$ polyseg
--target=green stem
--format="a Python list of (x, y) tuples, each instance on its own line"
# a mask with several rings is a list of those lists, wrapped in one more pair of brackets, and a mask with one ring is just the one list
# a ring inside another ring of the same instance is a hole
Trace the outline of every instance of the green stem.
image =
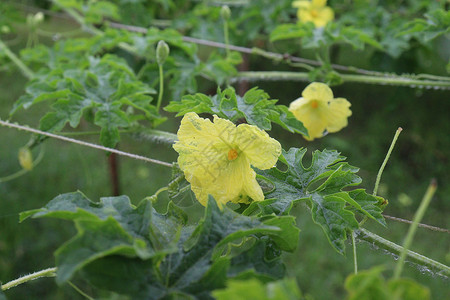
[(160, 142), (168, 144), (172, 144), (176, 142), (178, 139), (177, 135), (169, 132), (152, 129), (146, 129), (142, 131), (137, 131), (136, 133), (138, 137), (142, 137), (144, 139), (149, 140), (153, 142)]
[[(373, 192), (373, 195), (376, 196), (381, 178), (382, 174), (387, 163), (393, 150), (399, 135), (403, 129), (399, 127), (396, 132), (383, 162), (378, 172)], [(364, 216), (360, 223), (360, 227), (368, 220), (368, 216)]]
[(354, 267), (354, 274), (357, 274), (358, 272), (357, 255), (356, 249), (356, 245), (355, 232), (353, 232), (351, 233), (352, 239), (353, 251)]
[(381, 166), (377, 175), (375, 184), (373, 192), (373, 195), (376, 196), (381, 178), (382, 174), (387, 163), (394, 148), (396, 142), (399, 136), (399, 135), (403, 129), (400, 127), (399, 127), (396, 132), (392, 141), (389, 149)]
[[(365, 75), (342, 74), (338, 75), (346, 82), (357, 82), (382, 85), (387, 84), (391, 85), (415, 87), (432, 87), (437, 88), (450, 89), (450, 82), (445, 81), (420, 80), (401, 77), (381, 77)], [(245, 79), (248, 80), (280, 80), (303, 81), (309, 81), (308, 73), (283, 71), (260, 71), (258, 72), (239, 72), (232, 80), (236, 81)]]
[(3, 290), (7, 290), (11, 288), (19, 285), (29, 281), (37, 279), (41, 277), (55, 277), (57, 268), (53, 267), (54, 268), (50, 268), (43, 270), (27, 275), (21, 277), (15, 280), (9, 282), (3, 285), (1, 285), (1, 289)]
[(17, 178), (29, 172), (33, 169), (40, 163), (44, 156), (44, 148), (42, 148), (42, 149), (39, 153), (37, 158), (33, 161), (32, 168), (31, 170), (23, 169), (20, 170), (10, 175), (2, 177), (0, 177), (0, 183), (9, 181)]
[[(404, 249), (403, 247), (390, 241), (383, 238), (378, 235), (371, 232), (363, 228), (359, 228), (361, 229), (355, 231), (358, 239), (366, 241), (373, 245), (386, 250), (391, 253), (399, 255)], [(418, 264), (429, 268), (436, 271), (439, 270), (439, 274), (450, 277), (450, 267), (415, 252), (408, 250), (405, 251), (407, 257), (413, 262)]]
[(416, 213), (414, 217), (413, 222), (409, 228), (408, 232), (403, 245), (403, 249), (401, 253), (400, 258), (398, 261), (395, 269), (393, 279), (398, 279), (399, 278), (403, 268), (407, 253), (406, 253), (410, 247), (412, 243), (418, 224), (421, 220), (437, 188), (437, 184), (435, 180), (432, 180), (426, 192)]
[(94, 144), (74, 139), (47, 132), (13, 123), (6, 121), (2, 121), (0, 118), (0, 125), (25, 131), (65, 141), (77, 144), (88, 147), (97, 149), (108, 152), (115, 153), (119, 155), (126, 156), (131, 158), (161, 165), (172, 168), (173, 164), (165, 162), (126, 152), (115, 149)]
[(33, 71), (26, 66), (8, 47), (1, 39), (0, 41), (0, 53), (2, 50), (10, 60), (20, 69), (24, 76), (28, 78), (29, 79), (33, 79), (34, 75)]
[(73, 288), (81, 295), (85, 297), (87, 299), (91, 300), (95, 300), (95, 299), (91, 297), (84, 292), (74, 284), (70, 281), (68, 281), (68, 284)]
[(164, 90), (164, 83), (163, 68), (163, 64), (160, 64), (158, 65), (159, 69), (159, 91), (157, 103), (156, 109), (159, 113), (160, 106), (162, 101), (162, 98)]
[(229, 37), (228, 21), (226, 20), (224, 20), (224, 27), (223, 25), (224, 31), (224, 39), (226, 46), (225, 51), (226, 49), (226, 53), (227, 59), (230, 55), (230, 51), (229, 44), (230, 46)]

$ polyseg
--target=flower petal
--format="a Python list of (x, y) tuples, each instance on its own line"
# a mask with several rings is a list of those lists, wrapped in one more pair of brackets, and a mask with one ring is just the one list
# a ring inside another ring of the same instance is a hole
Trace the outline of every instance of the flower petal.
[(263, 201), (264, 199), (264, 195), (262, 190), (259, 184), (256, 180), (256, 176), (255, 171), (250, 168), (249, 168), (250, 173), (252, 173), (244, 177), (245, 181), (244, 186), (243, 184), (245, 194), (247, 195), (255, 201)]
[(276, 163), (281, 153), (281, 146), (279, 142), (272, 138), (264, 131), (252, 125), (242, 124), (237, 127), (237, 133), (235, 142), (239, 149), (253, 166), (262, 170), (272, 168)]
[(328, 0), (312, 0), (311, 2), (312, 6), (317, 7), (315, 8), (320, 8), (325, 6), (327, 1)]
[(315, 100), (324, 102), (328, 102), (332, 100), (333, 98), (333, 93), (331, 89), (325, 84), (323, 83), (313, 82), (306, 87), (302, 93), (303, 98), (305, 98), (309, 100)]
[(343, 98), (337, 98), (330, 102), (329, 109), (329, 113), (327, 129), (330, 132), (336, 132), (347, 126), (348, 122), (347, 119), (352, 113), (349, 107), (351, 106), (350, 102)]
[(317, 18), (315, 19), (315, 23), (316, 27), (323, 27), (328, 23), (334, 19), (334, 14), (333, 10), (329, 7), (324, 7), (324, 8), (319, 10)]
[(311, 6), (311, 2), (309, 1), (294, 1), (292, 4), (292, 6), (296, 8), (307, 9)]
[(305, 139), (310, 140), (317, 138), (322, 137), (324, 131), (328, 123), (326, 116), (328, 108), (328, 104), (323, 102), (317, 102), (317, 106), (315, 107), (312, 106), (310, 101), (304, 98), (299, 98), (291, 103), (289, 107), (289, 111), (291, 111), (297, 119), (301, 121), (308, 130), (309, 137), (305, 137)]

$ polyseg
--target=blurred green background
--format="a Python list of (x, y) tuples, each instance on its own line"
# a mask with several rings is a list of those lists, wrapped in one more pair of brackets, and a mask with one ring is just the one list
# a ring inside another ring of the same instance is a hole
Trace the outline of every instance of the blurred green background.
[[(333, 88), (334, 96), (347, 98), (352, 104), (353, 115), (349, 118), (349, 125), (339, 133), (331, 134), (313, 142), (307, 142), (301, 136), (290, 134), (275, 126), (269, 134), (280, 141), (284, 149), (291, 147), (306, 147), (311, 151), (317, 149), (336, 149), (348, 158), (349, 163), (362, 169), (359, 174), (363, 179), (363, 187), (372, 191), (377, 172), (383, 160), (396, 129), (400, 126), (404, 129), (382, 178), (379, 194), (390, 201), (385, 214), (411, 220), (432, 177), (438, 180), (438, 190), (422, 222), (449, 229), (450, 163), (450, 95), (449, 91), (347, 83)], [(112, 194), (106, 154), (100, 151), (49, 139), (44, 145), (32, 150), (35, 158), (40, 151), (45, 151), (44, 159), (34, 170), (15, 180), (0, 183), (0, 279), (3, 283), (34, 271), (54, 266), (53, 252), (76, 232), (71, 225), (58, 220), (28, 220), (19, 225), (18, 214), (22, 211), (40, 207), (59, 194), (80, 190), (94, 201)], [(345, 295), (343, 281), (353, 270), (353, 259), (350, 251), (343, 257), (332, 249), (319, 226), (314, 224), (306, 208), (299, 204), (295, 209), (298, 224), (301, 229), (299, 247), (295, 253), (285, 255), (289, 275), (296, 278), (302, 292), (318, 299), (342, 299)], [(434, 41), (434, 47), (444, 56), (438, 57), (419, 49), (411, 49), (394, 61), (383, 53), (370, 53), (356, 57), (345, 47), (333, 58), (336, 63), (347, 64), (383, 71), (426, 73), (446, 76), (444, 64), (450, 52), (449, 39), (441, 38)], [(154, 193), (170, 179), (170, 169), (121, 157), (119, 161), (121, 193), (129, 196), (134, 203)], [(40, 279), (6, 292), (8, 299), (84, 299), (70, 286), (57, 287), (53, 279)], [(17, 158), (18, 149), (27, 143), (30, 135), (16, 130), (0, 127), (0, 178), (21, 170)], [(448, 234), (419, 228), (411, 250), (450, 265), (450, 243)], [(122, 150), (170, 162), (176, 161), (176, 153), (167, 145), (157, 144), (124, 135), (118, 147)], [(0, 118), (6, 119), (13, 104), (22, 94), (26, 80), (18, 73), (4, 73), (0, 74)], [(430, 288), (433, 299), (447, 299), (450, 293), (449, 280), (416, 266), (406, 266), (403, 275), (415, 279)], [(249, 87), (258, 86), (286, 105), (300, 96), (307, 82), (252, 82)], [(363, 270), (378, 264), (385, 264), (389, 275), (396, 262), (393, 256), (361, 241), (358, 245), (359, 268)], [(374, 232), (401, 245), (409, 225), (387, 220), (389, 227), (385, 228), (369, 222), (366, 226)], [(27, 111), (21, 111), (14, 117), (14, 121), (36, 127), (47, 106), (43, 103)], [(249, 70), (280, 70), (288, 68), (279, 65), (273, 66), (262, 58), (250, 57)], [(189, 194), (180, 204), (198, 216), (202, 208)], [(180, 118), (165, 123), (161, 128), (176, 133)], [(56, 30), (68, 24), (50, 22), (44, 25), (51, 29)], [(200, 82), (201, 91), (206, 92), (214, 88), (210, 82)], [(167, 200), (167, 195), (162, 193), (157, 207), (162, 210)], [(82, 136), (83, 140), (97, 142), (97, 137)], [(89, 124), (81, 123), (81, 130), (90, 130)], [(73, 281), (83, 286), (82, 277)], [(24, 46), (19, 43), (13, 48), (17, 50)], [(211, 49), (201, 48), (205, 53)]]

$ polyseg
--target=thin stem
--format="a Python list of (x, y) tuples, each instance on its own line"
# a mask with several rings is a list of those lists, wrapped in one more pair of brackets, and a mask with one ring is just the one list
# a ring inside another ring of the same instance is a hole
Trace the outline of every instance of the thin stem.
[(16, 124), (11, 123), (6, 121), (0, 120), (0, 125), (21, 130), (38, 134), (50, 137), (69, 142), (101, 150), (136, 159), (165, 166), (168, 167), (172, 167), (173, 164), (149, 158), (142, 156), (133, 154), (121, 151), (111, 148), (98, 145), (66, 137), (58, 135), (28, 127)]
[(160, 64), (158, 65), (159, 69), (159, 91), (157, 103), (156, 110), (159, 111), (162, 100), (164, 89), (164, 83), (163, 68), (163, 64)]
[(381, 178), (383, 172), (385, 167), (386, 166), (392, 152), (399, 135), (403, 129), (400, 127), (399, 127), (396, 132), (392, 141), (389, 149), (381, 166), (379, 170), (377, 175), (375, 184), (373, 192), (373, 195), (376, 196)]
[(85, 297), (87, 299), (91, 300), (95, 300), (95, 299), (91, 297), (84, 292), (74, 284), (70, 281), (68, 281), (68, 284), (73, 288), (81, 295)]
[(355, 232), (352, 232), (351, 234), (352, 238), (353, 252), (354, 270), (354, 274), (357, 274), (358, 272), (357, 256), (356, 247)]
[[(421, 223), (418, 223), (418, 227), (421, 227), (430, 230), (450, 234), (450, 230), (448, 229), (442, 228), (435, 226), (430, 225)], [(383, 217), (394, 221), (408, 224), (412, 224), (413, 222), (409, 220), (404, 219), (383, 214)]]
[(0, 52), (3, 51), (6, 56), (20, 69), (23, 75), (29, 79), (32, 79), (34, 76), (34, 72), (25, 65), (8, 47), (1, 39), (0, 42)]
[(408, 232), (403, 245), (403, 249), (401, 253), (400, 258), (397, 263), (394, 273), (393, 278), (398, 279), (403, 269), (404, 263), (406, 258), (407, 252), (411, 245), (416, 231), (419, 223), (423, 217), (424, 214), (437, 188), (437, 184), (435, 180), (432, 180), (426, 192), (416, 213), (414, 217), (413, 222), (409, 228)]
[(55, 277), (57, 268), (53, 267), (54, 268), (49, 268), (44, 270), (38, 271), (34, 273), (27, 275), (21, 277), (15, 280), (9, 282), (3, 285), (1, 285), (1, 289), (3, 290), (7, 290), (11, 288), (19, 285), (29, 281), (37, 279), (41, 277)]
[(44, 156), (44, 148), (42, 148), (42, 149), (39, 153), (37, 158), (33, 161), (32, 166), (32, 167), (30, 170), (24, 169), (19, 170), (19, 171), (7, 176), (3, 177), (0, 178), (0, 183), (2, 182), (6, 182), (17, 178), (29, 172), (41, 162)]
[[(347, 82), (358, 82), (372, 84), (390, 85), (405, 86), (413, 88), (419, 87), (420, 88), (433, 88), (450, 89), (450, 82), (446, 81), (441, 81), (421, 80), (399, 77), (381, 77), (365, 75), (339, 74), (342, 79)], [(308, 73), (299, 72), (277, 71), (259, 71), (257, 72), (239, 72), (236, 76), (231, 79), (232, 81), (247, 80), (280, 80), (303, 81), (309, 81)]]
[[(382, 174), (387, 163), (394, 148), (394, 147), (399, 135), (403, 129), (399, 127), (396, 132), (383, 162), (378, 172), (373, 192), (373, 195), (376, 196), (381, 178)], [(365, 217), (361, 220), (360, 225), (361, 226), (368, 220), (368, 216), (363, 216)]]
[[(397, 244), (383, 238), (378, 235), (371, 232), (363, 228), (361, 228), (355, 231), (358, 239), (366, 241), (378, 247), (386, 250), (394, 254), (400, 254), (404, 249), (403, 247)], [(441, 272), (437, 273), (444, 276), (450, 277), (450, 267), (417, 253), (410, 250), (405, 251), (408, 258), (412, 261), (420, 265), (425, 266), (434, 270), (438, 270)]]
[(224, 29), (224, 39), (226, 47), (225, 49), (226, 51), (226, 57), (229, 57), (230, 55), (230, 49), (229, 44), (230, 46), (229, 38), (229, 34), (228, 21), (226, 20), (224, 20), (223, 31)]

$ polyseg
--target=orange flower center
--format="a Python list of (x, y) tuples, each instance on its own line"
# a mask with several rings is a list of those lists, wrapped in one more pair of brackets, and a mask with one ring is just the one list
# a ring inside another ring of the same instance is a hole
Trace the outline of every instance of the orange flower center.
[(228, 153), (228, 160), (231, 161), (235, 160), (238, 156), (238, 154), (237, 150), (233, 149), (230, 149)]
[(310, 11), (310, 13), (313, 18), (317, 18), (319, 14), (318, 11), (313, 9), (313, 10)]
[(317, 100), (313, 100), (312, 102), (311, 100), (311, 107), (313, 108), (317, 108), (318, 106), (318, 101)]

